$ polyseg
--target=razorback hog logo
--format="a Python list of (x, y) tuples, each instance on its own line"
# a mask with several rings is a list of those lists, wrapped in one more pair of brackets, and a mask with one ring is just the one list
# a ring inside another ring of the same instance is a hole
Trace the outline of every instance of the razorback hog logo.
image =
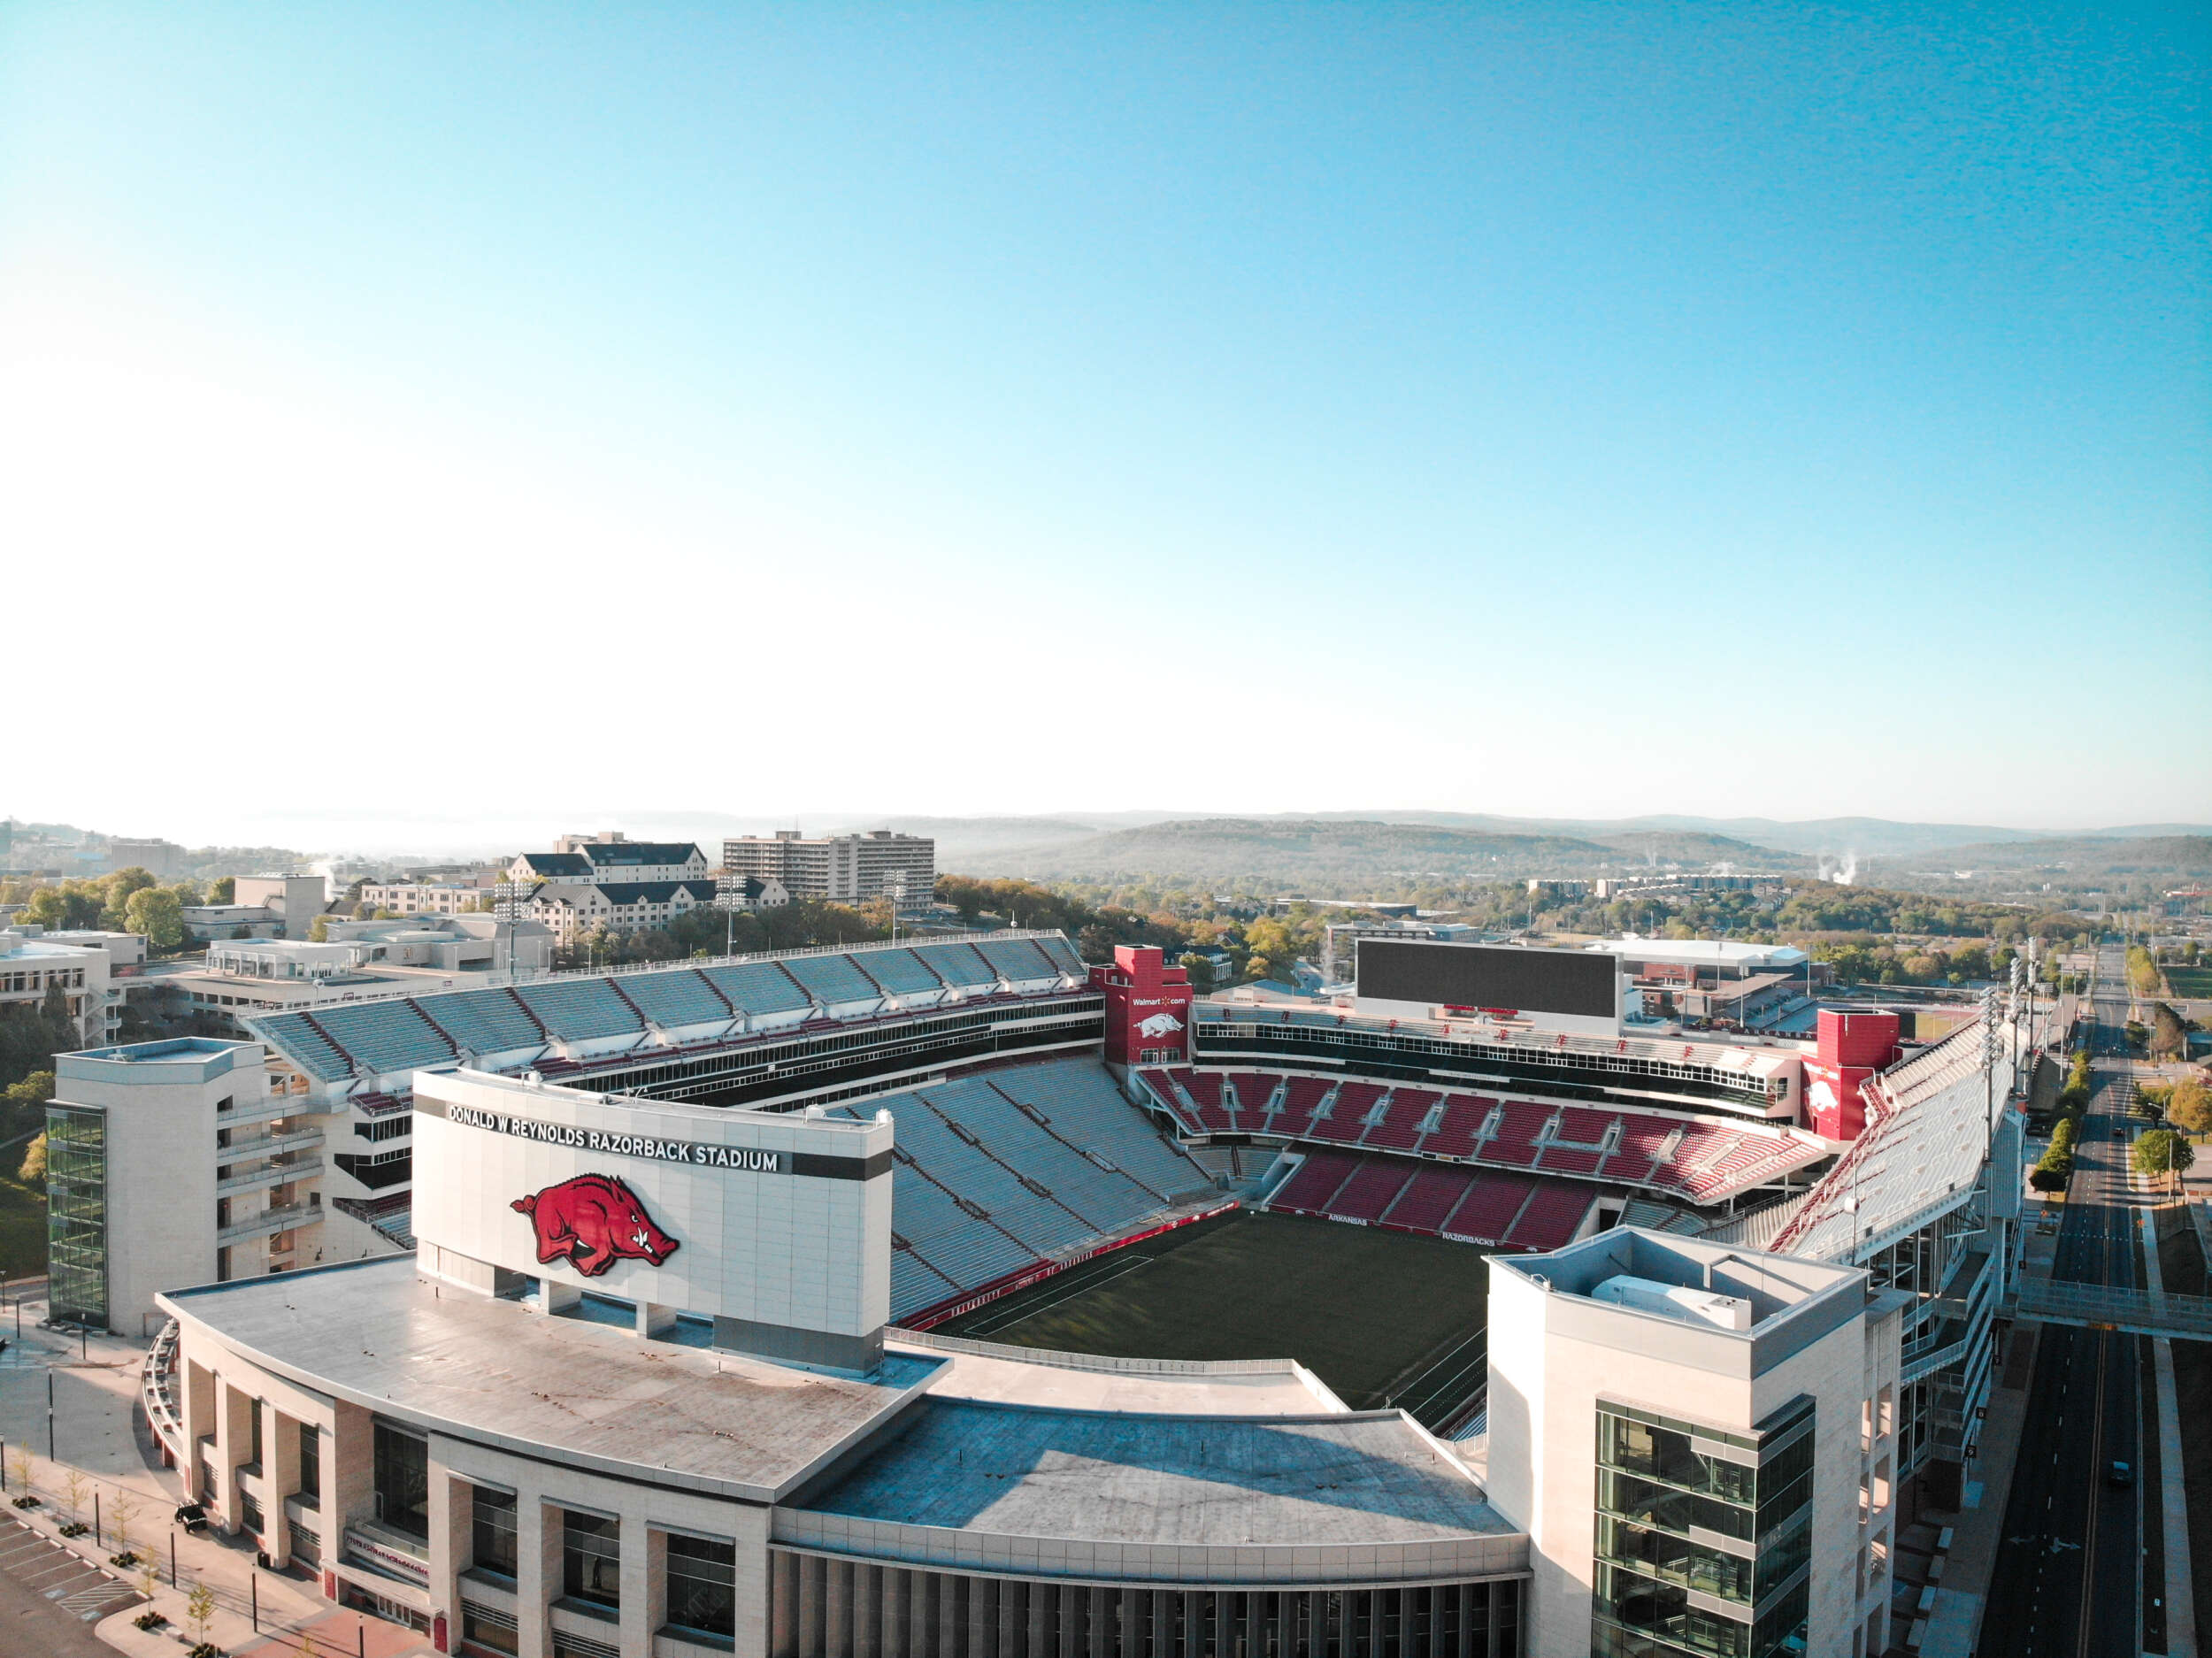
[(1182, 1022), (1171, 1014), (1163, 1012), (1150, 1017), (1140, 1022), (1136, 1028), (1140, 1035), (1148, 1038), (1157, 1038), (1181, 1031), (1184, 1027)]
[(575, 1177), (512, 1201), (511, 1208), (532, 1217), (535, 1229), (538, 1261), (542, 1264), (565, 1259), (585, 1276), (599, 1276), (619, 1259), (643, 1259), (657, 1268), (681, 1246), (651, 1221), (640, 1200), (619, 1178), (589, 1173)]

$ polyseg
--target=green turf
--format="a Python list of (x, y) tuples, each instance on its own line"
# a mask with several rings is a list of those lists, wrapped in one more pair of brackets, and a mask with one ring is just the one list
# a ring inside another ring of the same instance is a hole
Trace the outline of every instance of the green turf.
[(2185, 968), (2170, 966), (2164, 970), (2167, 980), (2176, 996), (2190, 999), (2212, 999), (2212, 967)]
[(1486, 1256), (1472, 1246), (1306, 1217), (1239, 1211), (1108, 1255), (939, 1327), (940, 1332), (1037, 1347), (1124, 1356), (1206, 1360), (1290, 1357), (1305, 1363), (1355, 1409), (1399, 1403), (1432, 1427), (1446, 1424), (1483, 1386)]

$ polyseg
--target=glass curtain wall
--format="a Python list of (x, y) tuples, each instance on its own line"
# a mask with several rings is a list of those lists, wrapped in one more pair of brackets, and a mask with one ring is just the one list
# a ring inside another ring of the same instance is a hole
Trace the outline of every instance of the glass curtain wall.
[(104, 1111), (51, 1104), (47, 1109), (50, 1288), (51, 1316), (55, 1320), (105, 1328), (109, 1325), (105, 1124)]
[(1812, 1401), (1801, 1397), (1747, 1435), (1666, 1418), (1628, 1406), (1601, 1401), (1597, 1418), (1597, 1540), (1593, 1646), (1601, 1658), (1767, 1658), (1803, 1650), (1808, 1605), (1814, 1416)]

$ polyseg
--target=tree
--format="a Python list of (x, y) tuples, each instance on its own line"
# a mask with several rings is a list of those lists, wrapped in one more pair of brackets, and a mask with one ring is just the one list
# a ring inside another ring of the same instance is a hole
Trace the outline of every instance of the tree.
[(2176, 1009), (2162, 1001), (2153, 1005), (2153, 1032), (2149, 1045), (2150, 1054), (2161, 1056), (2177, 1056), (2185, 1054), (2187, 1042), (2187, 1026)]
[(44, 1106), (55, 1095), (56, 1074), (50, 1070), (36, 1071), (4, 1089), (4, 1110), (0, 1112), (0, 1136), (11, 1137), (44, 1121)]
[(2186, 1139), (2168, 1130), (2154, 1130), (2139, 1136), (2131, 1153), (2131, 1164), (2136, 1174), (2147, 1178), (2162, 1175), (2169, 1176), (2186, 1171), (2193, 1164), (2194, 1150)]
[(186, 1622), (192, 1630), (197, 1643), (204, 1646), (215, 1613), (215, 1599), (211, 1587), (201, 1581), (188, 1593), (186, 1606)]
[(78, 1520), (88, 1489), (88, 1482), (81, 1471), (73, 1468), (68, 1472), (64, 1482), (64, 1493), (70, 1521), (73, 1524)]
[(213, 880), (208, 890), (208, 902), (211, 904), (229, 904), (234, 902), (235, 887), (235, 877), (225, 876)]
[(125, 929), (145, 936), (150, 948), (164, 950), (175, 949), (184, 940), (180, 899), (173, 889), (150, 886), (133, 892), (124, 908)]
[(30, 1141), (24, 1154), (18, 1173), (19, 1182), (27, 1187), (42, 1188), (46, 1178), (48, 1156), (47, 1135), (42, 1132)]
[(318, 943), (327, 942), (330, 918), (327, 915), (319, 914), (311, 921), (308, 941)]
[(2212, 1093), (2196, 1075), (2191, 1075), (2184, 1078), (2175, 1085), (2167, 1107), (2168, 1118), (2185, 1132), (2199, 1135), (2212, 1132)]

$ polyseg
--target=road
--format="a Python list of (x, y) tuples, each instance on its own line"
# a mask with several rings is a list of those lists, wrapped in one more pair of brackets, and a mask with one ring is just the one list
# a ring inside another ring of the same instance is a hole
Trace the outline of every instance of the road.
[[(2140, 1428), (2154, 1404), (2148, 1339), (2047, 1324), (2039, 1336), (2026, 1418), (1978, 1647), (1980, 1654), (2101, 1658), (2167, 1650), (2162, 1609), (2145, 1619), (2140, 1582), (2148, 1554), (2154, 1580), (2163, 1581), (2163, 1554), (2158, 1504), (2144, 1508), (2147, 1475)], [(2137, 1209), (2128, 1186), (2129, 1117), (2133, 1089), (2124, 1032), (2128, 1012), (2124, 949), (2101, 948), (2093, 1009), (2095, 1023), (2093, 1097), (2085, 1117), (2054, 1262), (2054, 1278), (2127, 1288), (2144, 1287)], [(2116, 1485), (2108, 1476), (2116, 1461), (2129, 1464), (2134, 1483)]]

